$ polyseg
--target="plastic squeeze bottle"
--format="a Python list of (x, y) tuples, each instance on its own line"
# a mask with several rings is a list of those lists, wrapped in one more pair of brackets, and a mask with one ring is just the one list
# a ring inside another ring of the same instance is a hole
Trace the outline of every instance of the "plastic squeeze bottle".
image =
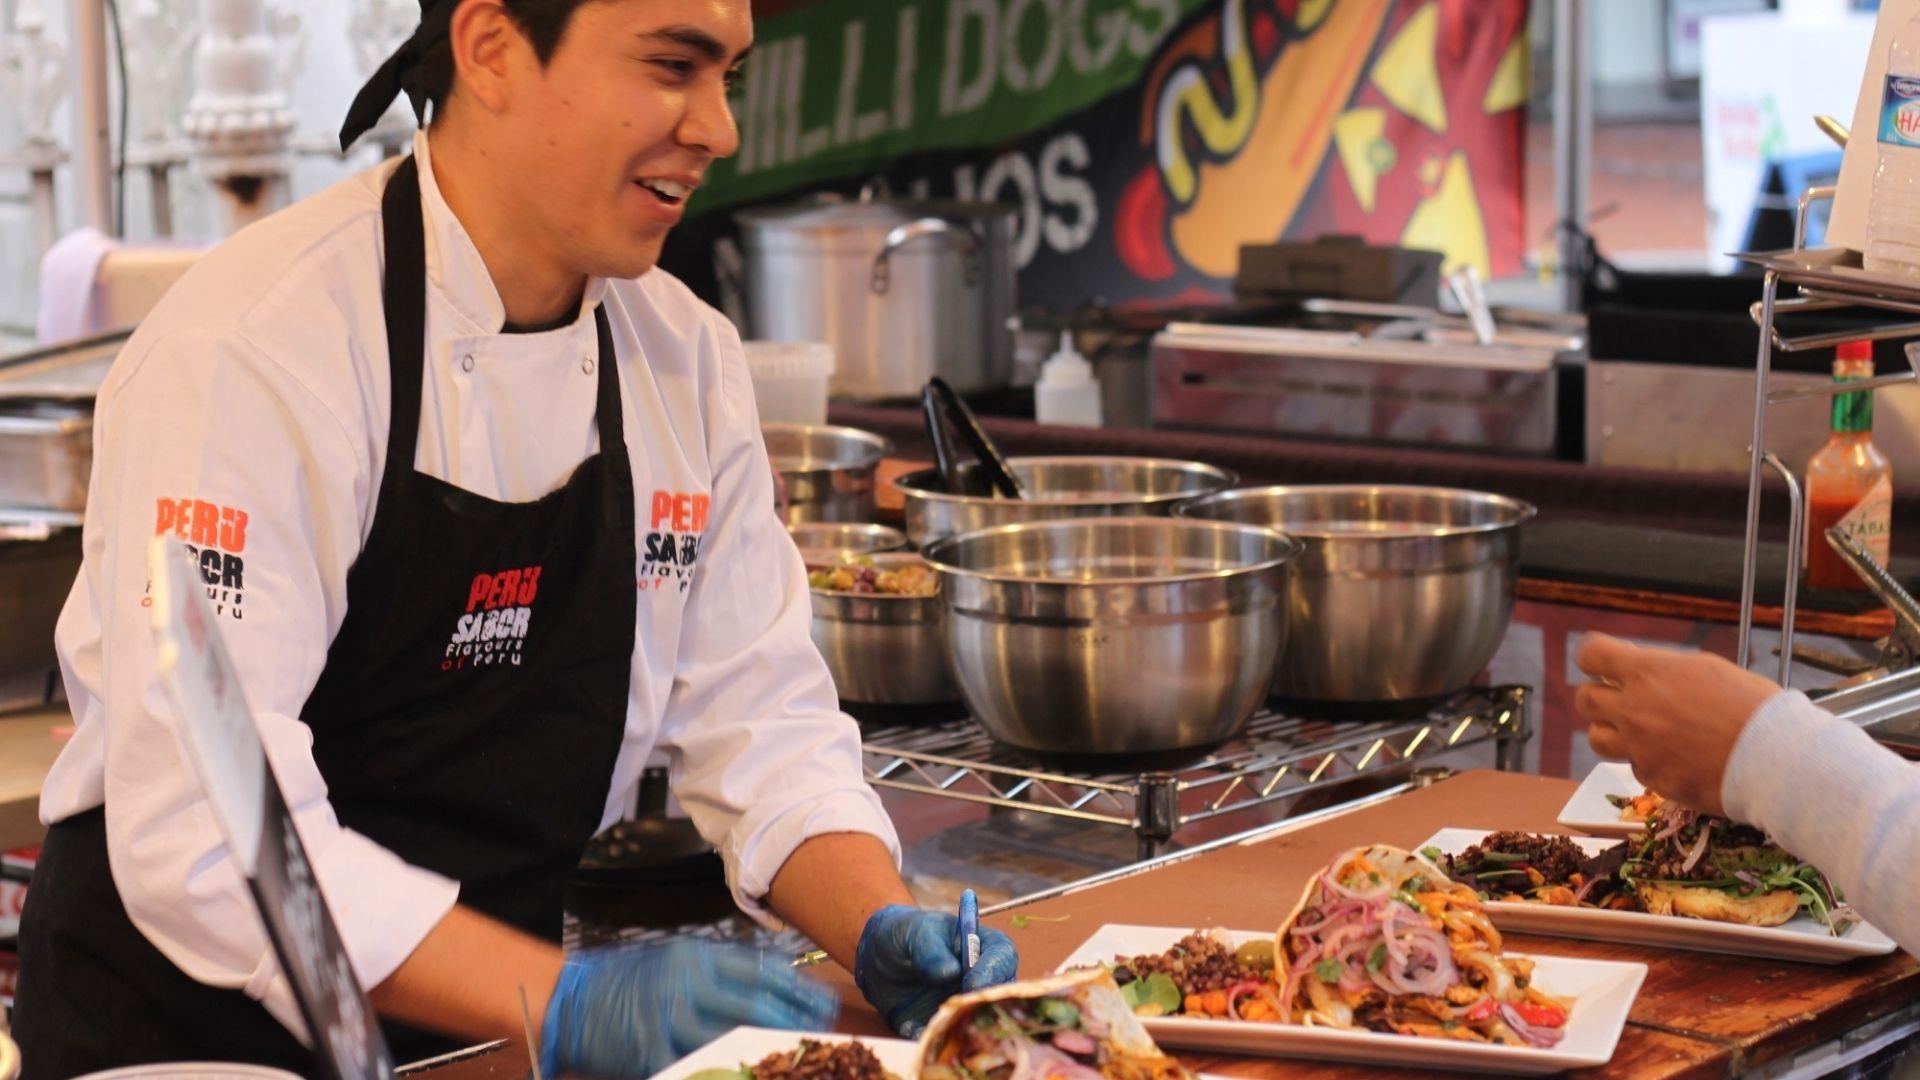
[(1070, 331), (1062, 331), (1060, 349), (1044, 361), (1035, 389), (1035, 414), (1039, 423), (1096, 427), (1102, 424), (1100, 388), (1089, 361), (1074, 348)]
[(1863, 266), (1874, 273), (1920, 277), (1920, 14), (1896, 31), (1891, 45), (1877, 134), (1877, 165), (1868, 209), (1867, 238)]
[[(1827, 541), (1825, 532), (1836, 524), (1885, 566), (1889, 556), (1892, 483), (1890, 460), (1871, 443), (1873, 407), (1871, 391), (1836, 394), (1832, 399), (1830, 440), (1811, 458), (1807, 470), (1806, 584), (1812, 588), (1867, 590), (1866, 584), (1848, 567)], [(1871, 342), (1848, 342), (1837, 347), (1833, 370), (1836, 382), (1855, 381), (1873, 376)]]

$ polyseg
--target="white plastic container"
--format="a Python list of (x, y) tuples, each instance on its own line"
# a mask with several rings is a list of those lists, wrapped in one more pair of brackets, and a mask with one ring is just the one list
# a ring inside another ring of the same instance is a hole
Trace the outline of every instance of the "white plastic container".
[(300, 1080), (296, 1074), (259, 1065), (210, 1062), (205, 1063), (177, 1062), (127, 1067), (87, 1074), (75, 1080)]
[(1891, 275), (1920, 276), (1920, 15), (1895, 32), (1890, 51), (1877, 134), (1877, 161), (1868, 213), (1867, 238), (1863, 264), (1868, 271)]
[(815, 342), (785, 342), (748, 340), (743, 342), (760, 419), (764, 423), (797, 423), (819, 425), (826, 422), (829, 381), (835, 370), (835, 356), (830, 344)]
[(1095, 427), (1102, 425), (1100, 388), (1088, 360), (1075, 349), (1070, 332), (1062, 331), (1060, 349), (1044, 362), (1035, 388), (1036, 419), (1039, 423)]

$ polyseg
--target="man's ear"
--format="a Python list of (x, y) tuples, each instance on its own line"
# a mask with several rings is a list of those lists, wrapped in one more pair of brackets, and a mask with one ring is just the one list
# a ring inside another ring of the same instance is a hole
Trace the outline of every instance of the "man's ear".
[(511, 99), (511, 76), (523, 59), (518, 53), (529, 48), (519, 27), (501, 0), (458, 0), (459, 5), (452, 17), (449, 30), (449, 40), (457, 83), (463, 85), (476, 102), (492, 113), (507, 109)]

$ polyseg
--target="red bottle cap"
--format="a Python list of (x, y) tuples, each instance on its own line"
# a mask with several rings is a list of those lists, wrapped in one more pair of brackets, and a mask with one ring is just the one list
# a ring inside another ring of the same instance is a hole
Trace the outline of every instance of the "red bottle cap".
[(1836, 349), (1835, 359), (1842, 361), (1866, 361), (1870, 362), (1873, 358), (1873, 345), (1871, 341), (1851, 341), (1839, 344)]

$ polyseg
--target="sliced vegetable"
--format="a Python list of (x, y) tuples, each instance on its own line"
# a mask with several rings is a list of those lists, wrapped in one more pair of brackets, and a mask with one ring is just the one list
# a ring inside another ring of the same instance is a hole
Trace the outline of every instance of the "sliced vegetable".
[(1509, 1005), (1524, 1021), (1531, 1025), (1543, 1027), (1561, 1027), (1566, 1023), (1568, 1016), (1567, 1010), (1554, 1006), (1537, 1004), (1529, 1002), (1519, 1002)]

